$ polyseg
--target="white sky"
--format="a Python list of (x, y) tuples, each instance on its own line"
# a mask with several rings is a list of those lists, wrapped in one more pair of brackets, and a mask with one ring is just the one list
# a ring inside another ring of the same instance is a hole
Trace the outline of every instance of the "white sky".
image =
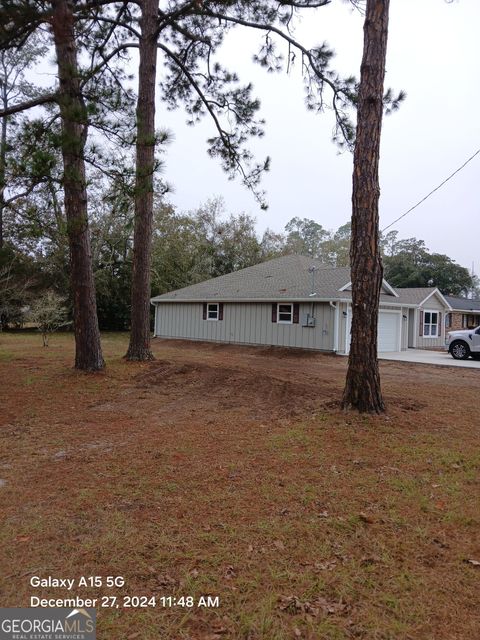
[[(381, 228), (385, 227), (439, 184), (480, 147), (480, 126), (476, 110), (480, 101), (479, 54), (480, 0), (391, 0), (390, 30), (386, 85), (407, 91), (407, 98), (398, 112), (384, 120), (381, 162)], [(215, 132), (209, 120), (193, 128), (185, 126), (185, 112), (167, 112), (162, 104), (158, 104), (157, 125), (174, 131), (174, 139), (166, 154), (165, 177), (176, 189), (169, 199), (181, 210), (192, 209), (214, 195), (223, 195), (229, 213), (244, 211), (256, 217), (259, 234), (267, 227), (279, 232), (293, 216), (312, 218), (328, 229), (334, 229), (350, 219), (352, 156), (347, 152), (341, 155), (330, 140), (334, 122), (331, 113), (313, 114), (304, 108), (302, 84), (298, 70), (289, 76), (284, 73), (268, 74), (250, 61), (262, 35), (244, 30), (238, 30), (229, 36), (222, 50), (222, 63), (238, 72), (243, 82), (252, 81), (262, 104), (261, 114), (266, 120), (266, 136), (251, 146), (259, 159), (271, 155), (273, 165), (263, 181), (270, 209), (262, 213), (251, 194), (238, 181), (228, 181), (217, 160), (207, 157), (205, 140)], [(401, 238), (414, 237), (424, 240), (431, 251), (445, 254), (470, 269), (475, 261), (476, 273), (480, 272), (479, 238), (480, 234), (478, 186), (480, 154), (449, 183), (395, 226)], [(333, 0), (331, 5), (308, 13), (296, 32), (296, 38), (311, 45), (326, 41), (338, 52), (332, 66), (345, 74), (359, 74), (363, 33), (363, 18), (341, 0)]]

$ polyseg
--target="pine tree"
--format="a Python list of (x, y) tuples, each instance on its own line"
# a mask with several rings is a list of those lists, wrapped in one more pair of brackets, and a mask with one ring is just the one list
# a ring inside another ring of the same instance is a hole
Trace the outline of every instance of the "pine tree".
[(136, 173), (135, 196), (135, 216), (131, 302), (131, 325), (130, 340), (126, 358), (132, 361), (146, 361), (154, 358), (150, 348), (150, 307), (152, 236), (153, 226), (153, 196), (155, 161), (155, 97), (157, 54), (158, 0), (140, 0), (139, 4), (141, 12), (140, 23), (138, 89), (136, 120)]
[(86, 183), (84, 154), (88, 125), (86, 109), (81, 90), (72, 6), (68, 0), (53, 0), (49, 3), (27, 3), (19, 1), (6, 1), (0, 12), (0, 48), (4, 50), (23, 46), (31, 35), (46, 21), (50, 24), (56, 55), (59, 84), (55, 91), (12, 106), (0, 113), (4, 117), (39, 105), (56, 102), (61, 114), (61, 147), (64, 167), (63, 180), (65, 199), (65, 209), (70, 250), (71, 276), (74, 303), (75, 357), (75, 367), (80, 370), (97, 371), (104, 368), (98, 324), (88, 222)]
[(383, 91), (387, 47), (389, 0), (367, 0), (364, 28), (364, 44), (358, 100), (356, 138), (354, 156), (351, 241), (352, 307), (353, 312), (348, 369), (342, 403), (344, 409), (352, 408), (362, 412), (382, 413), (385, 409), (381, 389), (377, 353), (377, 331), (379, 300), (383, 276), (383, 270), (379, 240), (379, 158), (382, 118), (384, 106)]
[(82, 98), (77, 61), (77, 51), (74, 32), (74, 18), (69, 2), (65, 0), (52, 0), (52, 10), (51, 25), (55, 46), (59, 78), (58, 104), (60, 109), (62, 125), (62, 151), (64, 170), (63, 182), (65, 194), (65, 209), (70, 250), (71, 275), (74, 304), (74, 322), (76, 347), (75, 358), (75, 368), (82, 370), (95, 371), (102, 370), (105, 365), (101, 348), (96, 306), (95, 289), (88, 222), (86, 180), (84, 153), (88, 124), (85, 104)]

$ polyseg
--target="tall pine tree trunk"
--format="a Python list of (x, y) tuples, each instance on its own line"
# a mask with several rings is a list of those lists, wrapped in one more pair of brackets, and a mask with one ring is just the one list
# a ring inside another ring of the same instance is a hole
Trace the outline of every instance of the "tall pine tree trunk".
[(63, 184), (64, 188), (65, 206), (70, 253), (71, 277), (74, 305), (74, 324), (76, 348), (75, 365), (77, 369), (92, 371), (102, 370), (105, 366), (102, 354), (96, 307), (95, 290), (88, 223), (86, 182), (84, 158), (84, 151), (87, 133), (87, 115), (81, 92), (77, 62), (77, 54), (74, 30), (74, 20), (70, 0), (51, 0), (53, 11), (51, 24), (55, 45), (59, 79), (59, 103), (62, 126), (62, 152), (64, 168)]
[(130, 342), (126, 356), (127, 360), (143, 361), (155, 358), (150, 349), (150, 294), (151, 272), (151, 253), (153, 218), (153, 176), (155, 164), (155, 94), (157, 51), (158, 0), (141, 0), (140, 5), (142, 13), (140, 22), (141, 32), (139, 47), (139, 81), (137, 111), (136, 176), (135, 203), (135, 216), (131, 304), (131, 325)]
[[(7, 116), (3, 116), (1, 120), (0, 147), (0, 251), (3, 247), (4, 241), (4, 222), (5, 200), (5, 193), (6, 163), (7, 141)], [(2, 108), (6, 109), (8, 106), (7, 87), (6, 82), (2, 82), (2, 93), (1, 98)]]
[(351, 261), (352, 283), (352, 303), (353, 309), (351, 343), (347, 375), (342, 404), (344, 409), (356, 409), (362, 412), (383, 412), (385, 407), (381, 391), (377, 352), (377, 334), (379, 299), (383, 275), (383, 269), (379, 244), (379, 220), (378, 205), (380, 192), (379, 183), (379, 159), (383, 105), (383, 95), (388, 29), (389, 0), (367, 0), (364, 28), (364, 44), (357, 116), (357, 131), (354, 158), (352, 209)]

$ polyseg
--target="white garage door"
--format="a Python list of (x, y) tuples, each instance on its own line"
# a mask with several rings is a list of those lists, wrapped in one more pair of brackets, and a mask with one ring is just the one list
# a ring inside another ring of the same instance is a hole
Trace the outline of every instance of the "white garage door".
[(400, 322), (401, 314), (384, 312), (380, 311), (379, 313), (378, 332), (378, 351), (381, 352), (396, 351), (400, 350), (399, 340)]

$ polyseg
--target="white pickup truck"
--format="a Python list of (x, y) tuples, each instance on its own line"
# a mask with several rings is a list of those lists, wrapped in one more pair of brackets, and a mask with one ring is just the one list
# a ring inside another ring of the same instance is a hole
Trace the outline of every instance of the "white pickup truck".
[(474, 359), (480, 359), (480, 326), (474, 329), (462, 330), (448, 332), (446, 339), (446, 348), (453, 358), (462, 360), (467, 359), (471, 356)]

